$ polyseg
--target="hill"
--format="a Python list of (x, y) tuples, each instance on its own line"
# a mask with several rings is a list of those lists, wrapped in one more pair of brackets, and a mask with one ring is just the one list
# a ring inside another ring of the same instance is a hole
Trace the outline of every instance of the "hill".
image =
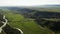
[(9, 25), (14, 28), (20, 28), (24, 33), (25, 34), (50, 34), (51, 33), (49, 29), (46, 28), (46, 29), (43, 28), (36, 23), (33, 19), (27, 18), (26, 18), (22, 15), (21, 14), (17, 14), (13, 12), (7, 10), (3, 10), (3, 12), (6, 16), (6, 17), (8, 20)]
[[(23, 7), (25, 8), (17, 7), (5, 7), (1, 8), (4, 9), (5, 13), (6, 16), (9, 21), (10, 26), (15, 28), (16, 27), (20, 28), (21, 29), (22, 29), (25, 34), (51, 34), (51, 32), (53, 32), (57, 33), (58, 32), (59, 34), (60, 28), (60, 8), (56, 8), (59, 6), (56, 5), (55, 7), (54, 5), (52, 6), (48, 5), (46, 6), (42, 7), (44, 6), (40, 7), (25, 7), (27, 8)], [(47, 6), (48, 6), (48, 7), (47, 8)], [(54, 6), (54, 7), (53, 8), (53, 6)], [(7, 10), (6, 11), (6, 9), (7, 9)]]

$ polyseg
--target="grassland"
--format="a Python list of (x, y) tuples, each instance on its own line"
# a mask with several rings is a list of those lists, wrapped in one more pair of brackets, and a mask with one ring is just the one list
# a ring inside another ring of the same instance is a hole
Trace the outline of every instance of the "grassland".
[[(43, 27), (37, 24), (38, 23), (34, 21), (34, 19), (24, 17), (23, 15), (16, 13), (14, 12), (16, 11), (4, 10), (3, 11), (3, 12), (8, 20), (8, 23), (11, 27), (16, 28), (20, 28), (24, 33), (25, 34), (52, 34), (52, 31), (47, 28), (43, 28)], [(60, 12), (60, 9), (48, 8), (33, 8), (31, 9), (41, 11), (48, 12)], [(60, 19), (50, 18), (52, 19), (43, 18), (44, 20), (55, 21), (60, 21)], [(35, 14), (37, 12), (31, 12), (33, 13), (28, 13), (31, 15)], [(0, 12), (2, 11), (1, 9)], [(58, 34), (60, 34), (59, 32)], [(28, 17), (28, 16), (27, 15), (27, 17)]]
[(5, 13), (7, 20), (8, 18), (8, 23), (11, 27), (16, 28), (20, 28), (24, 33), (25, 34), (51, 34), (50, 30), (48, 29), (43, 28), (37, 24), (34, 20), (27, 18), (26, 19), (23, 15), (14, 13), (9, 11), (6, 11)]

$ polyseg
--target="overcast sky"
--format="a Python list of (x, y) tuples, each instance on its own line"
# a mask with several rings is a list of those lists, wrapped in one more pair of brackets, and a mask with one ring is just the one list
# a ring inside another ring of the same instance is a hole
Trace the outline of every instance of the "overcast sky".
[(60, 4), (60, 0), (0, 0), (0, 6), (30, 6), (41, 5), (52, 4)]

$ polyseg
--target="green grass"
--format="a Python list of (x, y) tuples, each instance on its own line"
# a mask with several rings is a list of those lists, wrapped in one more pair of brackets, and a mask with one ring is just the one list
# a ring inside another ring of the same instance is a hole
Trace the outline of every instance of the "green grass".
[(6, 15), (6, 17), (8, 20), (9, 25), (14, 28), (20, 28), (24, 33), (25, 34), (51, 34), (50, 30), (46, 29), (45, 29), (40, 26), (33, 20), (26, 18), (22, 15), (13, 13), (12, 12), (8, 12), (4, 15)]
[(60, 18), (41, 18), (48, 21), (60, 21)]

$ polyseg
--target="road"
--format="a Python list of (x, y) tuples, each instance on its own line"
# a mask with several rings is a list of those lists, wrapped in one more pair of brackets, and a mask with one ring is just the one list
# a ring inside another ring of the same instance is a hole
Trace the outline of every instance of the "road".
[[(6, 27), (8, 21), (5, 17), (5, 16), (4, 14), (3, 19), (6, 21), (2, 21), (3, 24), (0, 28), (0, 34), (5, 26)], [(21, 29), (17, 28), (14, 28), (21, 32), (21, 34), (23, 34), (23, 31)]]
[(2, 27), (3, 29), (6, 25), (8, 21), (5, 17), (5, 16), (4, 14), (3, 18), (5, 21), (4, 23), (2, 20), (3, 25), (0, 27), (0, 34), (2, 31)]

